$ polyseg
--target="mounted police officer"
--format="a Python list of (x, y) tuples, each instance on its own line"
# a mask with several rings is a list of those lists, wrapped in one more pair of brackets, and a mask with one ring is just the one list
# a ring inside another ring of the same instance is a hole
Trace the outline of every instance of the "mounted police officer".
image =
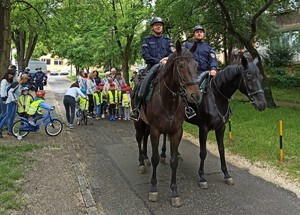
[(141, 103), (142, 99), (145, 95), (147, 91), (151, 81), (155, 76), (160, 66), (165, 64), (167, 62), (169, 54), (171, 54), (175, 49), (171, 39), (163, 35), (164, 22), (161, 17), (156, 17), (152, 19), (150, 24), (153, 34), (147, 37), (143, 40), (142, 47), (142, 56), (146, 64), (147, 64), (146, 73), (142, 79), (140, 85), (138, 92), (135, 93), (134, 98), (134, 105), (135, 107), (130, 117), (130, 119), (137, 121), (139, 117), (139, 110)]
[(195, 41), (197, 44), (197, 48), (195, 52), (193, 53), (194, 57), (198, 64), (197, 73), (198, 78), (203, 72), (208, 71), (209, 71), (209, 75), (214, 76), (217, 74), (217, 70), (218, 64), (216, 58), (215, 52), (213, 51), (212, 47), (207, 44), (203, 41), (205, 36), (205, 30), (203, 26), (201, 25), (197, 25), (192, 29), (193, 31), (193, 37), (194, 41), (185, 43), (185, 48), (190, 49), (193, 45)]

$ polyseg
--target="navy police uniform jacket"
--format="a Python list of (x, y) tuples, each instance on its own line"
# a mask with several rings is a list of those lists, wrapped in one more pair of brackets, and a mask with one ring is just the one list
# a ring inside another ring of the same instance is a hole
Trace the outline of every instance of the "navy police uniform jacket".
[[(197, 48), (195, 52), (193, 53), (194, 57), (198, 64), (198, 69), (197, 67), (198, 74), (205, 71), (214, 69), (217, 70), (218, 63), (215, 57), (211, 56), (211, 54), (212, 52), (214, 56), (214, 52), (210, 46), (204, 42), (197, 42)], [(194, 42), (189, 42), (185, 43), (185, 48), (189, 49), (193, 46)]]
[(153, 36), (155, 35), (150, 35), (144, 39), (142, 46), (142, 56), (144, 59), (147, 65), (151, 67), (159, 62), (162, 58), (167, 57), (172, 53), (171, 49), (169, 48), (173, 46), (171, 39), (163, 35), (159, 37)]

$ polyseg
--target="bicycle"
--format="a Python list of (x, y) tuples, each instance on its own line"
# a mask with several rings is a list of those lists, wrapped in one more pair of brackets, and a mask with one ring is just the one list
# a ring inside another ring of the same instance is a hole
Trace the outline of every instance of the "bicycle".
[(20, 140), (25, 137), (30, 133), (28, 132), (39, 132), (40, 127), (44, 122), (45, 132), (50, 136), (56, 136), (60, 134), (63, 128), (63, 123), (55, 116), (51, 116), (51, 111), (53, 111), (54, 110), (50, 110), (45, 114), (44, 114), (40, 120), (35, 126), (30, 124), (29, 120), (28, 119), (24, 117), (20, 117), (20, 120), (18, 120), (13, 124), (12, 131), (13, 135), (19, 140)]
[[(77, 121), (77, 125), (80, 125), (81, 123), (81, 122), (85, 125), (87, 125), (88, 123), (88, 114), (87, 110), (83, 110), (77, 109), (76, 113)], [(89, 124), (91, 125), (94, 123), (90, 122)]]

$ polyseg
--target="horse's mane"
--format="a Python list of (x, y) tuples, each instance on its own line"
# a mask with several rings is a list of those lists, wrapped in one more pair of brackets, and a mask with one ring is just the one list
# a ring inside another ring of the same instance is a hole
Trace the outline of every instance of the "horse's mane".
[(240, 65), (234, 64), (236, 65), (230, 65), (226, 67), (218, 73), (216, 77), (215, 76), (215, 80), (218, 86), (219, 85), (222, 83), (226, 83), (230, 81), (235, 76), (240, 74), (240, 71), (242, 66)]
[(176, 51), (172, 53), (168, 56), (168, 60), (166, 64), (162, 67), (160, 73), (159, 72), (159, 77), (161, 78), (165, 77), (166, 74), (168, 74), (168, 72), (173, 70), (174, 62), (175, 58), (181, 56), (185, 57), (189, 57), (193, 58), (193, 56), (191, 52), (187, 49), (183, 47), (182, 48), (181, 52), (179, 55), (177, 51)]

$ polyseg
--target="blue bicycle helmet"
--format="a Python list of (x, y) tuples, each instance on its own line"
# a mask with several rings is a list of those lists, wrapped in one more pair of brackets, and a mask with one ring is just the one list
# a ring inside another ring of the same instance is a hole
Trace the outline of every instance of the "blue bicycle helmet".
[(87, 92), (87, 90), (83, 88), (82, 88), (81, 91), (85, 96)]
[(26, 86), (22, 87), (21, 90), (22, 92), (30, 89)]

